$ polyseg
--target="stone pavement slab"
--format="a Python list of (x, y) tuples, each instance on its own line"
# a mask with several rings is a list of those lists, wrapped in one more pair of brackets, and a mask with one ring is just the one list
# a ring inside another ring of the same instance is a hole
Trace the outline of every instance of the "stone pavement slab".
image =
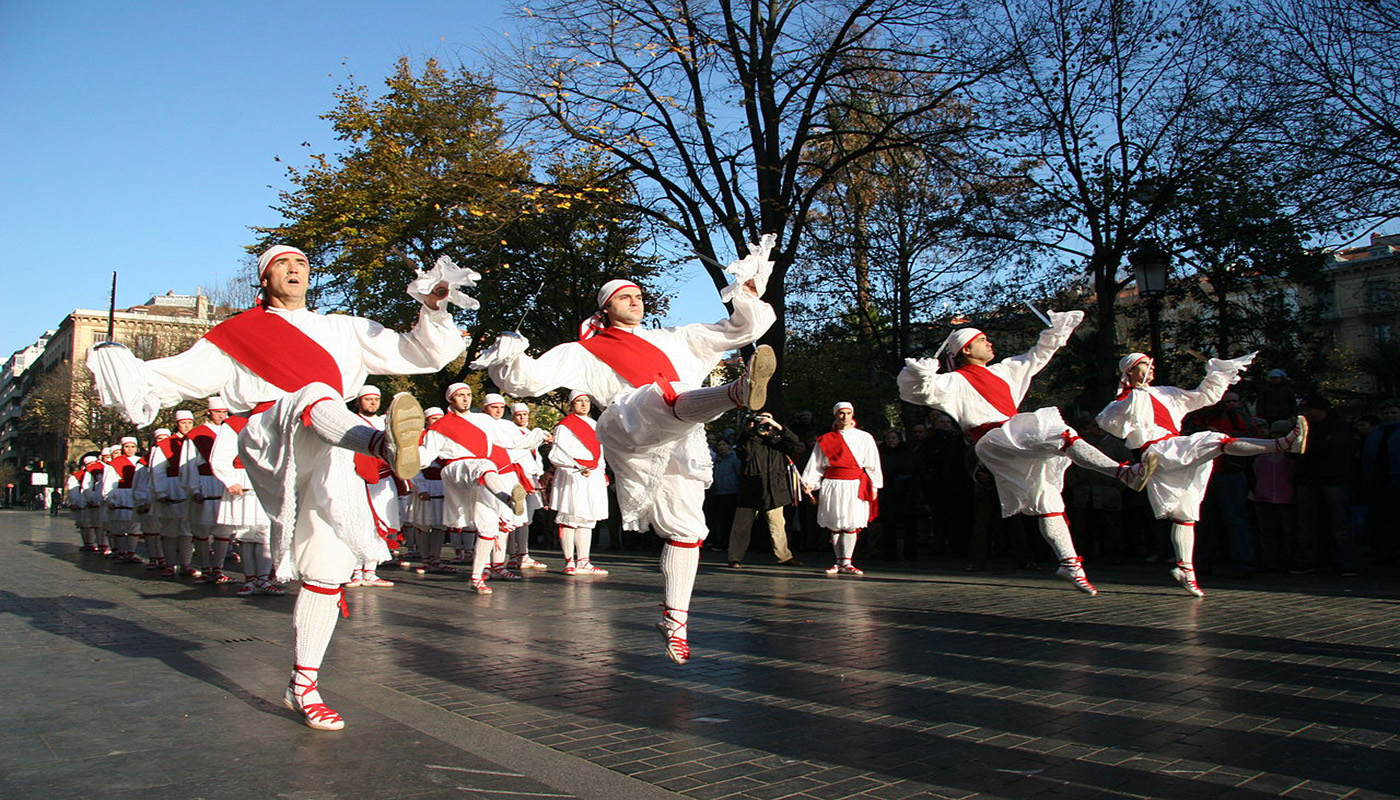
[(311, 732), (280, 706), (280, 691), (290, 667), (290, 598), (236, 599), (233, 586), (198, 587), (79, 552), (70, 522), (27, 512), (0, 512), (0, 679), (13, 688), (0, 714), (0, 797), (393, 797), (820, 798), (1359, 798), (1400, 796), (1400, 596), (1394, 578), (1273, 577), (1246, 584), (1210, 582), (1204, 600), (1186, 597), (1159, 568), (1089, 566), (1101, 596), (1082, 596), (1048, 573), (868, 570), (865, 579), (829, 578), (816, 569), (703, 566), (690, 619), (694, 659), (683, 668), (667, 661), (654, 628), (661, 593), (654, 557), (601, 554), (608, 578), (564, 578), (556, 569), (477, 597), (462, 577), (389, 573), (395, 588), (350, 590), (351, 618), (342, 620), (324, 666), (322, 691), (348, 721), (343, 733)]

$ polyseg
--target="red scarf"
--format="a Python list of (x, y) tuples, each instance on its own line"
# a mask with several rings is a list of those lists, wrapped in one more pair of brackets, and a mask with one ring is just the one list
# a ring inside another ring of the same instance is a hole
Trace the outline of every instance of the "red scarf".
[(982, 365), (967, 364), (954, 371), (967, 380), (974, 390), (998, 411), (1008, 417), (1018, 414), (1017, 404), (1013, 399), (1010, 388), (1007, 382)]
[(559, 423), (571, 432), (588, 451), (590, 459), (578, 459), (579, 465), (589, 470), (596, 469), (601, 458), (601, 447), (597, 438), (596, 431), (584, 418), (576, 414), (566, 415)]
[(585, 349), (612, 369), (625, 381), (634, 387), (642, 387), (655, 383), (659, 385), (667, 402), (673, 403), (677, 394), (672, 384), (679, 381), (679, 377), (668, 356), (655, 345), (632, 333), (626, 333), (614, 327), (608, 327), (599, 331), (593, 336), (579, 342)]
[(200, 476), (212, 476), (213, 474), (210, 458), (214, 441), (219, 433), (207, 424), (203, 424), (191, 430), (186, 436), (203, 458), (203, 463), (197, 467)]
[(132, 488), (135, 473), (137, 465), (129, 458), (123, 455), (119, 455), (112, 460), (109, 464), (118, 474), (119, 477), (118, 488), (124, 489), (128, 489)]
[(823, 475), (824, 478), (836, 480), (859, 480), (858, 498), (870, 504), (870, 521), (878, 516), (878, 507), (872, 481), (864, 468), (859, 464), (840, 431), (831, 431), (817, 438), (817, 443), (828, 463)]
[(220, 323), (204, 337), (236, 361), (267, 382), (287, 392), (295, 392), (311, 383), (319, 382), (327, 384), (339, 394), (343, 392), (339, 367), (328, 351), (282, 317), (259, 306)]
[(156, 443), (156, 447), (160, 449), (166, 461), (165, 471), (168, 478), (177, 478), (179, 474), (179, 455), (184, 438), (172, 435), (166, 439)]

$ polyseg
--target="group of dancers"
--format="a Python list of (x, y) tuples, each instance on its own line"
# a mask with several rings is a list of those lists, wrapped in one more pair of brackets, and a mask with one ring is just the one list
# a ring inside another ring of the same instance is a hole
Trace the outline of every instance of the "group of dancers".
[[(646, 304), (641, 286), (626, 280), (610, 280), (598, 290), (595, 314), (581, 323), (578, 338), (532, 357), (519, 333), (504, 333), (474, 361), (503, 393), (531, 398), (570, 388), (570, 414), (551, 434), (506, 416), (504, 399), (489, 395), (474, 414), (470, 387), (453, 383), (443, 394), (448, 407), (426, 413), (409, 393), (396, 394), (381, 417), (362, 389), (368, 376), (436, 373), (463, 352), (463, 338), (446, 306), (477, 307), (464, 292), (480, 277), (443, 259), (411, 282), (407, 292), (421, 304), (415, 327), (401, 335), (360, 317), (318, 314), (305, 305), (311, 265), (303, 251), (279, 244), (259, 257), (260, 305), (218, 325), (182, 355), (143, 362), (119, 344), (96, 345), (87, 358), (103, 402), (143, 428), (164, 408), (207, 396), (240, 415), (230, 435), (215, 435), (204, 458), (225, 487), (221, 497), (254, 497), (267, 525), (262, 588), (300, 581), (293, 618), (295, 661), (283, 701), (312, 729), (339, 730), (346, 723), (320, 695), (320, 669), (349, 585), (379, 585), (375, 566), (389, 559), (395, 520), (390, 483), (411, 482), (417, 503), (408, 512), (432, 569), (450, 531), (474, 531), (470, 584), (485, 595), (490, 577), (507, 577), (534, 561), (512, 538), (523, 537), (541, 467), (528, 456), (549, 440), (555, 475), (551, 494), (569, 572), (596, 575), (586, 550), (593, 523), (607, 516), (603, 452), (612, 472), (624, 529), (654, 531), (662, 540), (663, 599), (657, 626), (667, 656), (680, 665), (691, 659), (688, 624), (701, 547), (708, 533), (701, 507), (712, 470), (703, 425), (736, 408), (761, 410), (777, 363), (771, 347), (757, 346), (738, 379), (716, 387), (702, 385), (728, 352), (753, 345), (775, 321), (774, 310), (763, 300), (774, 237), (766, 236), (726, 269), (734, 279), (721, 293), (732, 313), (717, 323), (645, 328)], [(901, 397), (948, 412), (976, 442), (976, 454), (996, 478), (1004, 515), (1033, 514), (1060, 561), (1059, 574), (1094, 595), (1064, 520), (1061, 484), (1070, 462), (1115, 476), (1136, 489), (1147, 487), (1156, 513), (1175, 520), (1179, 582), (1199, 594), (1190, 565), (1190, 534), (1212, 457), (1275, 450), (1300, 452), (1307, 439), (1303, 420), (1281, 440), (1237, 440), (1217, 434), (1178, 435), (1181, 415), (1218, 397), (1250, 360), (1212, 361), (1205, 383), (1193, 392), (1153, 387), (1150, 358), (1125, 358), (1123, 395), (1100, 416), (1106, 428), (1147, 449), (1140, 463), (1117, 463), (1080, 439), (1053, 408), (1018, 412), (1031, 380), (1068, 339), (1083, 314), (1057, 313), (1030, 352), (994, 363), (993, 343), (980, 330), (958, 329), (945, 342), (945, 359), (910, 360), (900, 376)], [(873, 440), (854, 425), (854, 410), (845, 402), (835, 408), (833, 431), (818, 440), (802, 479), (821, 498), (817, 521), (830, 532), (837, 561), (828, 574), (860, 575), (851, 558), (857, 536), (872, 516), (881, 480)], [(240, 471), (218, 475), (227, 454)], [(146, 458), (155, 474), (158, 442)], [(593, 403), (603, 408), (595, 422), (588, 414)], [(211, 548), (208, 569), (223, 563)], [(185, 568), (178, 532), (174, 549)]]

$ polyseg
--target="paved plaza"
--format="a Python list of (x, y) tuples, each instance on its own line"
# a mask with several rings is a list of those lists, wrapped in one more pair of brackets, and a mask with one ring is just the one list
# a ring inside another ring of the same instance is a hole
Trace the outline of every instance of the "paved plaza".
[(8, 690), (0, 719), (0, 798), (564, 798), (821, 799), (858, 798), (1375, 798), (1400, 796), (1400, 586), (1397, 575), (1268, 577), (1245, 583), (1206, 578), (1204, 600), (1188, 598), (1157, 566), (1088, 566), (1102, 594), (1083, 597), (1047, 572), (993, 571), (969, 575), (937, 562), (928, 571), (884, 570), (872, 561), (864, 579), (826, 578), (813, 557), (805, 569), (703, 564), (690, 623), (695, 658), (684, 668), (667, 661), (655, 629), (660, 593), (654, 555), (599, 553), (608, 578), (565, 578), (556, 570), (476, 596), (463, 578), (391, 572), (394, 589), (350, 589), (351, 617), (342, 621), (322, 671), (328, 702), (347, 717), (347, 730), (330, 734), (306, 729), (279, 701), (290, 667), (291, 597), (238, 599), (235, 588), (194, 586), (79, 552), (72, 523), (35, 512), (0, 511), (0, 676)]

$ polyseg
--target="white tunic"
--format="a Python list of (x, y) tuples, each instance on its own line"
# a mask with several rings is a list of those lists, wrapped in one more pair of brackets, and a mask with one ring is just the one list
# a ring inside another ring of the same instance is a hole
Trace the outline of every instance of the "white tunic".
[[(366, 483), (366, 495), (371, 515), (377, 530), (383, 535), (390, 535), (399, 531), (402, 527), (402, 520), (398, 498), (398, 484), (393, 474), (381, 476), (375, 483)], [(361, 413), (360, 417), (368, 425), (380, 431), (385, 431), (386, 419), (385, 415), (365, 416)]]
[[(310, 310), (268, 309), (312, 339), (332, 356), (341, 374), (339, 394), (325, 384), (313, 383), (293, 393), (277, 388), (203, 338), (183, 354), (141, 363), (123, 349), (110, 347), (91, 350), (88, 360), (104, 404), (121, 408), (126, 417), (142, 427), (151, 423), (158, 409), (189, 399), (221, 394), (234, 411), (246, 411), (262, 401), (274, 401), (272, 408), (253, 416), (238, 440), (246, 471), (270, 518), (274, 560), (280, 580), (299, 578), (302, 568), (292, 557), (294, 540), (304, 526), (328, 525), (349, 551), (352, 566), (389, 557), (383, 540), (375, 534), (362, 498), (364, 485), (353, 472), (351, 451), (327, 444), (301, 422), (302, 411), (320, 399), (347, 403), (369, 375), (418, 374), (436, 372), (462, 353), (465, 346), (448, 310), (422, 307), (413, 331), (400, 335), (370, 320), (338, 314), (323, 315)], [(345, 576), (314, 576), (324, 580), (345, 580)]]
[[(588, 528), (609, 516), (606, 475), (606, 453), (600, 443), (598, 464), (585, 475), (581, 461), (591, 460), (591, 454), (575, 434), (562, 424), (554, 429), (554, 442), (548, 456), (555, 468), (549, 504), (557, 513), (556, 520), (559, 525)], [(596, 429), (597, 423), (589, 417), (579, 417), (591, 428)]]
[[(802, 473), (802, 481), (809, 491), (819, 491), (817, 521), (819, 526), (830, 531), (852, 532), (865, 528), (870, 522), (870, 503), (859, 497), (860, 479), (833, 479), (824, 477), (830, 462), (820, 446), (815, 446)], [(868, 474), (873, 489), (878, 490), (883, 487), (883, 476), (876, 440), (868, 433), (855, 427), (839, 431), (857, 464)]]
[(112, 463), (106, 463), (100, 474), (101, 485), (99, 490), (106, 508), (107, 524), (110, 531), (116, 535), (133, 535), (139, 532), (137, 521), (136, 508), (146, 499), (137, 493), (134, 477), (129, 487), (120, 487), (121, 475)]
[[(708, 532), (697, 504), (712, 479), (712, 465), (702, 425), (677, 419), (656, 384), (635, 388), (576, 341), (555, 346), (537, 359), (522, 355), (490, 366), (491, 379), (500, 389), (518, 396), (539, 396), (562, 386), (589, 393), (604, 409), (597, 423), (598, 435), (612, 462), (624, 528), (643, 531), (653, 523), (662, 537), (701, 542)], [(668, 328), (634, 328), (629, 331), (656, 346), (668, 357), (680, 380), (673, 385), (678, 393), (701, 386), (727, 352), (754, 343), (776, 320), (771, 306), (747, 290), (733, 294), (733, 314), (723, 321)], [(675, 479), (674, 485), (661, 487), (664, 479)]]
[(152, 448), (148, 456), (153, 496), (153, 515), (160, 520), (184, 520), (188, 514), (187, 510), (188, 495), (178, 475), (178, 457), (174, 466), (177, 474), (173, 476), (169, 475), (170, 460), (165, 455), (163, 450), (157, 445)]
[[(1144, 386), (1131, 390), (1126, 397), (1110, 402), (1097, 417), (1098, 424), (1106, 431), (1125, 440), (1128, 447), (1157, 455), (1158, 463), (1145, 488), (1156, 518), (1170, 518), (1182, 521), (1197, 521), (1216, 457), (1223, 453), (1225, 434), (1209, 431), (1186, 436), (1179, 433), (1182, 420), (1188, 413), (1217, 403), (1230, 385), (1237, 381), (1244, 364), (1237, 360), (1212, 359), (1208, 364), (1206, 377), (1194, 391), (1172, 387)], [(1171, 430), (1158, 424), (1152, 402), (1154, 397), (1167, 411), (1172, 423)]]
[[(221, 426), (209, 460), (215, 476), (225, 488), (218, 509), (217, 523), (232, 530), (240, 541), (268, 543), (270, 522), (249, 480), (245, 469), (234, 464), (238, 454), (238, 433), (228, 424)], [(234, 486), (240, 487), (243, 493), (235, 495), (228, 489)]]
[[(1064, 433), (1071, 430), (1054, 407), (1007, 416), (986, 399), (959, 372), (940, 372), (936, 359), (909, 359), (897, 379), (902, 400), (937, 408), (952, 416), (967, 434), (998, 424), (977, 441), (974, 452), (995, 478), (1004, 518), (1020, 513), (1040, 515), (1065, 511), (1062, 493), (1064, 474), (1072, 461), (1062, 451)], [(1036, 343), (1028, 352), (987, 365), (986, 369), (1007, 383), (1013, 404), (1020, 405), (1034, 376), (1041, 371), (1083, 318), (1082, 311), (1051, 315), (1056, 325), (1041, 332)]]
[(447, 527), (444, 521), (444, 486), (440, 476), (441, 461), (432, 460), (438, 471), (439, 478), (429, 478), (426, 468), (411, 479), (411, 488), (412, 499), (409, 506), (409, 522), (421, 530), (440, 529)]

